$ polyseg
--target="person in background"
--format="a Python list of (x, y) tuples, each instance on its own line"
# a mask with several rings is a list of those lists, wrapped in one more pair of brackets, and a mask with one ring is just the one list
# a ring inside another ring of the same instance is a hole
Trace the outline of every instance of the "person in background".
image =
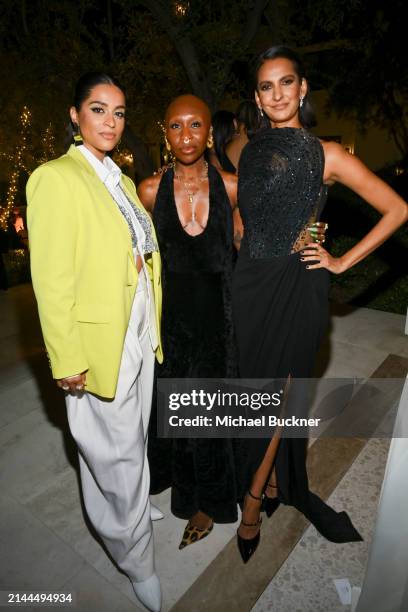
[(70, 429), (78, 447), (82, 489), (86, 510), (92, 523), (115, 562), (129, 576), (138, 599), (150, 610), (159, 611), (161, 607), (160, 583), (155, 571), (149, 488), (150, 482), (146, 448), (151, 403), (155, 357), (162, 362), (160, 335), (161, 287), (161, 265), (155, 232), (151, 221), (138, 199), (133, 182), (124, 175), (108, 155), (119, 142), (125, 126), (125, 94), (117, 81), (105, 73), (87, 73), (78, 80), (70, 113), (76, 147), (72, 145), (66, 154), (37, 168), (28, 180), (27, 193), (32, 278), (44, 337), (54, 380), (64, 390)]
[(20, 207), (14, 207), (12, 211), (8, 221), (8, 225), (9, 243), (10, 249), (20, 249), (24, 247), (23, 241), (26, 237), (25, 232), (24, 221), (20, 211)]
[(209, 149), (209, 159), (218, 169), (235, 174), (236, 171), (234, 166), (226, 153), (226, 148), (233, 139), (236, 133), (237, 127), (236, 119), (234, 113), (224, 110), (220, 110), (215, 113), (212, 118), (212, 134), (214, 142), (214, 147)]
[(24, 225), (24, 221), (20, 211), (20, 208), (16, 207), (15, 207), (12, 212), (12, 223), (17, 234), (21, 231), (25, 229)]
[(237, 172), (241, 153), (248, 141), (259, 127), (259, 115), (254, 100), (244, 100), (238, 107), (236, 114), (236, 130), (234, 136), (226, 146), (225, 149), (225, 153), (234, 169), (229, 171)]

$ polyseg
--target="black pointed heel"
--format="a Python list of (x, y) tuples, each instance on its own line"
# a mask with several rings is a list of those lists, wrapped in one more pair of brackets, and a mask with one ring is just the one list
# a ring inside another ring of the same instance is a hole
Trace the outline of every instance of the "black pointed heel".
[[(258, 546), (260, 539), (260, 529), (253, 538), (243, 538), (237, 533), (237, 540), (238, 548), (242, 559), (245, 565), (255, 552)], [(248, 527), (260, 527), (262, 520), (261, 516), (256, 523), (247, 523), (241, 520), (241, 525)], [(254, 499), (261, 502), (264, 498), (255, 496), (248, 490), (247, 494)]]
[[(272, 497), (272, 498), (265, 495), (264, 498), (264, 509), (266, 514), (269, 519), (277, 509), (279, 507), (280, 503), (278, 496)], [(276, 485), (272, 485), (268, 483), (267, 488), (275, 489), (277, 491), (278, 489)]]

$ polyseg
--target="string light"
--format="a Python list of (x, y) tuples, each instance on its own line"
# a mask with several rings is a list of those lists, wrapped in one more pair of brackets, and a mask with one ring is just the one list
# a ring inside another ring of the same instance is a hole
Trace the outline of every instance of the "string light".
[(52, 159), (56, 156), (54, 145), (55, 145), (55, 138), (51, 122), (46, 129), (43, 135), (42, 142), (42, 153), (38, 159), (38, 163), (41, 164), (46, 162)]
[(0, 226), (3, 230), (7, 230), (7, 225), (8, 219), (12, 210), (15, 205), (15, 200), (18, 189), (18, 180), (22, 170), (28, 171), (27, 170), (24, 160), (24, 154), (27, 148), (27, 132), (31, 122), (31, 113), (27, 106), (24, 106), (20, 116), (20, 122), (21, 126), (20, 135), (20, 141), (17, 145), (15, 150), (14, 155), (3, 155), (11, 161), (12, 168), (6, 200), (6, 205), (0, 209)]
[(122, 150), (119, 152), (115, 152), (113, 159), (119, 166), (127, 166), (131, 167), (133, 163), (133, 156), (131, 152), (127, 150)]
[(177, 18), (184, 18), (186, 15), (190, 7), (190, 2), (175, 1), (173, 7), (174, 5), (174, 12)]

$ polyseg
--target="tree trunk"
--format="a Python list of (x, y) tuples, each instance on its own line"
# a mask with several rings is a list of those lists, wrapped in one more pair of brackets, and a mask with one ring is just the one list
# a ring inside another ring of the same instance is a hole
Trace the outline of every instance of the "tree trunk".
[[(171, 12), (171, 3), (160, 0), (140, 0), (139, 3), (149, 9), (162, 28), (168, 35), (177, 51), (188, 76), (194, 94), (205, 100), (209, 106), (212, 112), (216, 109), (216, 97), (210, 86), (209, 80), (201, 66), (194, 44), (190, 37), (182, 28), (176, 24), (172, 18)], [(258, 29), (263, 12), (268, 4), (269, 0), (255, 0), (254, 4), (248, 9), (246, 22), (243, 28), (239, 47), (245, 50), (250, 44)], [(227, 70), (230, 70), (234, 60), (232, 57), (227, 63)], [(219, 93), (220, 98), (223, 94), (224, 90)]]
[(254, 6), (248, 8), (246, 22), (243, 29), (240, 44), (244, 49), (249, 46), (257, 31), (259, 27), (262, 15), (268, 4), (270, 0), (255, 0)]
[(28, 36), (29, 32), (27, 22), (26, 4), (26, 0), (21, 0), (21, 13), (23, 29), (25, 35)]
[(205, 100), (212, 110), (214, 109), (214, 97), (209, 86), (207, 77), (201, 68), (200, 63), (195, 47), (192, 42), (187, 33), (183, 32), (181, 27), (175, 24), (171, 15), (171, 4), (167, 2), (164, 3), (159, 0), (142, 0), (140, 3), (150, 10), (150, 11), (157, 20), (161, 27), (168, 35), (177, 51), (189, 79), (194, 94)]
[(404, 159), (407, 157), (408, 149), (408, 130), (404, 120), (404, 110), (398, 102), (396, 98), (394, 90), (388, 87), (385, 93), (384, 104), (385, 115), (388, 117), (392, 136), (396, 145)]
[(135, 183), (138, 184), (147, 177), (152, 175), (155, 169), (153, 162), (149, 155), (146, 147), (144, 143), (133, 131), (129, 126), (126, 126), (122, 139), (125, 146), (131, 151), (133, 158), (133, 165), (135, 177)]

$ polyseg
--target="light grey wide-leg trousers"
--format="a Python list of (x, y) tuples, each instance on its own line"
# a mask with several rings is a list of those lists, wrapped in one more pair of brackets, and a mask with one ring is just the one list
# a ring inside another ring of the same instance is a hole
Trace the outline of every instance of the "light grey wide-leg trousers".
[(124, 345), (116, 395), (113, 400), (105, 400), (90, 393), (66, 394), (66, 400), (70, 430), (78, 446), (83, 497), (89, 518), (115, 561), (131, 580), (139, 582), (148, 579), (154, 572), (154, 551), (149, 496), (150, 476), (146, 453), (147, 437), (152, 395), (154, 366), (154, 355), (148, 333), (147, 295), (144, 275), (140, 274)]

